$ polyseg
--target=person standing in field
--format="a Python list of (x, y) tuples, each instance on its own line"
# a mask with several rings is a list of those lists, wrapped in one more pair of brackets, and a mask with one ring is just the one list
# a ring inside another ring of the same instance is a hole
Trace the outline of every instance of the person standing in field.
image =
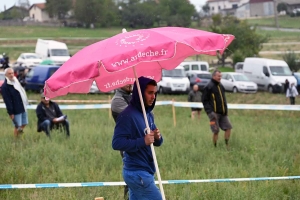
[(147, 132), (142, 110), (141, 102), (138, 94), (138, 90), (135, 82), (133, 87), (132, 98), (127, 108), (118, 116), (112, 141), (112, 146), (114, 150), (124, 151), (123, 166), (123, 177), (125, 182), (129, 188), (129, 192), (130, 200), (144, 200), (148, 199), (155, 200), (161, 200), (162, 198), (161, 194), (154, 181), (155, 167), (152, 153), (150, 145), (161, 146), (163, 142), (163, 138), (154, 122), (154, 117), (152, 111), (155, 106), (157, 91), (157, 85), (156, 81), (145, 77), (140, 77), (139, 79), (140, 86), (150, 130), (149, 135)]
[(228, 144), (231, 132), (232, 126), (228, 117), (228, 112), (227, 103), (225, 95), (225, 90), (222, 84), (220, 83), (222, 75), (220, 71), (219, 70), (215, 70), (212, 74), (212, 78), (210, 82), (206, 85), (203, 91), (202, 100), (203, 105), (206, 112), (210, 121), (210, 126), (213, 133), (213, 143), (216, 148), (217, 144), (219, 130), (220, 128), (225, 131), (225, 143), (228, 149)]
[(6, 106), (7, 112), (14, 125), (14, 136), (17, 137), (21, 134), (22, 134), (25, 127), (28, 123), (27, 107), (28, 103), (28, 99), (25, 91), (18, 80), (14, 75), (14, 70), (11, 68), (6, 68), (4, 72), (6, 77), (1, 90), (4, 102)]
[[(193, 86), (193, 90), (190, 91), (188, 97), (188, 102), (201, 102), (202, 93), (199, 90), (199, 88), (197, 84), (196, 84), (194, 85)], [(191, 119), (193, 120), (196, 114), (197, 114), (199, 120), (200, 120), (201, 108), (193, 108), (192, 106), (191, 111)]]
[(291, 83), (289, 87), (286, 91), (286, 97), (290, 99), (290, 103), (291, 105), (295, 105), (295, 97), (299, 95), (297, 90), (295, 86), (295, 83)]
[[(132, 85), (130, 84), (127, 85), (122, 87), (116, 90), (116, 92), (111, 102), (111, 110), (114, 121), (116, 122), (119, 115), (129, 104), (131, 100), (132, 96), (131, 94), (132, 92)], [(124, 199), (127, 200), (128, 198), (128, 188), (127, 184), (124, 188)], [(120, 151), (120, 153), (123, 160), (123, 151)]]

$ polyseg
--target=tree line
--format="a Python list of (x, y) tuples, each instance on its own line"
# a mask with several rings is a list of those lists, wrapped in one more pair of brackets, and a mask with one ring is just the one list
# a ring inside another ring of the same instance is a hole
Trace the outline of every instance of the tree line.
[(62, 1), (58, 0), (46, 0), (46, 9), (50, 16), (54, 16), (61, 20), (65, 20), (71, 10), (73, 12), (71, 16), (76, 21), (86, 27), (88, 27), (92, 24), (97, 27), (124, 26), (134, 28), (159, 26), (162, 24), (169, 26), (175, 26), (186, 27), (190, 26), (193, 18), (197, 13), (193, 4), (186, 0), (135, 0), (121, 1), (119, 0), (117, 4), (112, 0), (66, 0)]

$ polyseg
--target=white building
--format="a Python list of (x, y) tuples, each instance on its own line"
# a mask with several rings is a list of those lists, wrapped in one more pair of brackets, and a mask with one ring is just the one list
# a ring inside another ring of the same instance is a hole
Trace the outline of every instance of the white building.
[(245, 3), (246, 3), (250, 0), (208, 0), (207, 3), (210, 9), (210, 15), (222, 13), (222, 10), (229, 10), (236, 9)]
[(33, 4), (29, 9), (29, 13), (30, 17), (34, 19), (34, 21), (43, 22), (52, 20), (49, 16), (48, 12), (45, 10), (46, 4), (44, 3), (36, 3), (38, 4)]

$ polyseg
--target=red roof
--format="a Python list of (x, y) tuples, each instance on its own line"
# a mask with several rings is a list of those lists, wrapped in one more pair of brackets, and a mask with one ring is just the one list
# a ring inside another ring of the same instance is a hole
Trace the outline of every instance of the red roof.
[(46, 6), (46, 3), (35, 3), (37, 4), (33, 4), (30, 8), (30, 9), (34, 6), (35, 6), (41, 9), (42, 10), (44, 10)]

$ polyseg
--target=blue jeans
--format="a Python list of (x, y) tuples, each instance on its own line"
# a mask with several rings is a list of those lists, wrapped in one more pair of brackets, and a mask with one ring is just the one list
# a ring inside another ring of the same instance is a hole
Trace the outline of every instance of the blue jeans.
[[(40, 126), (43, 132), (44, 131), (48, 137), (49, 135), (50, 137), (50, 130), (52, 129), (51, 124), (53, 123), (49, 120), (46, 120), (42, 122)], [(59, 123), (63, 124), (63, 125), (66, 130), (66, 134), (69, 136), (70, 136), (69, 125), (69, 124), (68, 120), (66, 120), (64, 121)]]
[(123, 177), (126, 184), (128, 185), (129, 189), (129, 199), (132, 200), (162, 200), (162, 197), (160, 192), (158, 188), (155, 184), (154, 175), (151, 174), (145, 171), (138, 170), (136, 171), (131, 171), (124, 169), (123, 170)]
[(17, 128), (18, 128), (24, 125), (27, 125), (28, 123), (28, 117), (27, 112), (25, 112), (18, 114), (14, 115), (13, 123), (16, 129)]

